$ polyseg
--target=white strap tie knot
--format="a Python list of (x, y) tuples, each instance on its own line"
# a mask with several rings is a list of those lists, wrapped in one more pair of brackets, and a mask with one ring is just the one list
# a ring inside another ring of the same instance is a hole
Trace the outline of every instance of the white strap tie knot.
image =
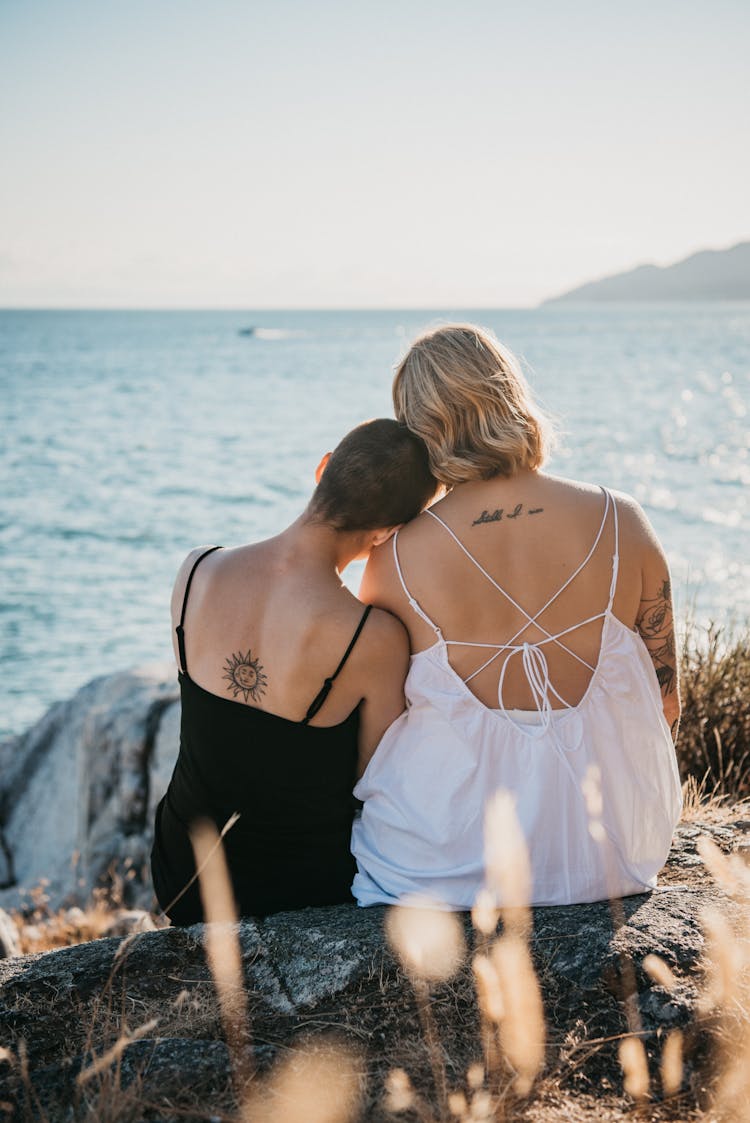
[(524, 642), (522, 646), (522, 664), (532, 695), (535, 707), (540, 714), (542, 727), (548, 728), (552, 720), (552, 709), (549, 697), (550, 680), (549, 669), (546, 657), (541, 648), (528, 642)]
[[(536, 709), (540, 716), (540, 723), (535, 728), (534, 736), (539, 737), (549, 729), (552, 722), (552, 708), (549, 696), (551, 684), (547, 659), (541, 647), (532, 643), (525, 642), (511, 648), (503, 664), (498, 684), (498, 698), (499, 708), (507, 719), (514, 725), (519, 725), (508, 713), (503, 700), (503, 688), (508, 665), (515, 655), (521, 654), (523, 668)], [(527, 728), (521, 730), (527, 734), (531, 731)]]

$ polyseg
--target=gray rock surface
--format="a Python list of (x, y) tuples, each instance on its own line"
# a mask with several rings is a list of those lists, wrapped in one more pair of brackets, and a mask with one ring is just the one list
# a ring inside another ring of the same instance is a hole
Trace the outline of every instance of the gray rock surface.
[[(179, 731), (174, 707), (178, 692), (174, 668), (167, 663), (125, 671), (93, 680), (66, 702), (56, 704), (28, 732), (0, 744), (0, 905), (16, 907), (23, 902), (23, 892), (46, 879), (45, 891), (53, 908), (63, 903), (84, 903), (94, 886), (106, 880), (106, 871), (113, 861), (122, 871), (127, 863), (136, 873), (128, 884), (129, 904), (150, 907), (152, 896), (146, 869), (151, 842), (153, 808), (167, 785), (177, 755)], [(172, 715), (163, 727), (164, 710)]]
[[(201, 1103), (202, 1118), (232, 1110), (231, 1069), (204, 944), (203, 925), (143, 932), (0, 962), (0, 1013), (6, 1046), (26, 1042), (32, 1088), (51, 1120), (76, 1121), (97, 1116), (97, 1095), (111, 1096), (115, 1071), (120, 1096), (140, 1096), (157, 1108), (141, 1118), (169, 1120)], [(623, 963), (632, 962), (644, 1041), (652, 1058), (658, 1058), (664, 1031), (689, 1025), (686, 1087), (699, 1071), (707, 1037), (696, 1016), (702, 948), (701, 914), (707, 906), (720, 904), (731, 915), (740, 911), (703, 876), (701, 885), (669, 884), (653, 893), (624, 899), (620, 924), (616, 924), (608, 902), (534, 910), (532, 951), (544, 998), (549, 1040), (547, 1071), (569, 1064), (575, 1053), (575, 1094), (596, 1094), (599, 1087), (621, 1087), (615, 1040), (628, 1028), (623, 1005), (629, 993)], [(367, 1094), (365, 1119), (383, 1120), (382, 1082), (389, 1067), (400, 1065), (429, 1090), (430, 1070), (412, 989), (388, 949), (383, 933), (384, 909), (341, 906), (281, 914), (260, 921), (244, 920), (237, 926), (250, 1025), (257, 1063), (262, 1071), (302, 1039), (331, 1032), (354, 1043), (360, 1051)], [(433, 989), (433, 1009), (451, 1086), (459, 1085), (468, 1065), (482, 1055), (469, 953), (457, 978)], [(75, 1076), (92, 1062), (92, 1041), (98, 1055), (113, 1045), (125, 1024), (131, 1030), (157, 1019), (144, 1038), (129, 1045), (118, 1069), (86, 1085), (86, 1096), (76, 1098)], [(642, 968), (643, 957), (655, 951), (667, 961), (679, 981), (671, 992), (655, 984)], [(0, 1099), (12, 1103), (24, 1094), (18, 1067), (0, 1067)], [(677, 838), (670, 869), (679, 870), (683, 852), (694, 840)], [(470, 950), (476, 939), (466, 916), (467, 945)]]

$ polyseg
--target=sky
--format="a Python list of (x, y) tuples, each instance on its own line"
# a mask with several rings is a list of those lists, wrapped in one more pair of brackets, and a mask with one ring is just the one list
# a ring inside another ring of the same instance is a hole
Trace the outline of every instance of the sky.
[(525, 0), (377, 0), (245, 0), (0, 0), (0, 307), (439, 308), (531, 306), (574, 285), (649, 261), (667, 264), (699, 249), (725, 247), (750, 237), (750, 5), (744, 0)]

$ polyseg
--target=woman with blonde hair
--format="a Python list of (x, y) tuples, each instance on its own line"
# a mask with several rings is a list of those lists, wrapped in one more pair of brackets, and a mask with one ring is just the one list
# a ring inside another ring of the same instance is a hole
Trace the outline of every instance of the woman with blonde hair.
[(393, 388), (395, 415), (426, 442), (432, 473), (445, 489), (444, 497), (370, 555), (359, 597), (398, 616), (408, 629), (412, 655), (406, 686), (407, 709), (387, 732), (354, 792), (365, 804), (352, 834), (358, 868), (352, 890), (360, 906), (426, 896), (456, 910), (470, 908), (484, 880), (484, 814), (487, 801), (499, 788), (511, 791), (530, 854), (534, 904), (575, 903), (640, 892), (654, 886), (681, 811), (681, 792), (674, 747), (680, 709), (669, 569), (662, 549), (643, 511), (631, 497), (601, 487), (556, 477), (543, 472), (551, 426), (535, 403), (515, 357), (488, 332), (469, 323), (440, 327), (417, 339), (397, 368)]

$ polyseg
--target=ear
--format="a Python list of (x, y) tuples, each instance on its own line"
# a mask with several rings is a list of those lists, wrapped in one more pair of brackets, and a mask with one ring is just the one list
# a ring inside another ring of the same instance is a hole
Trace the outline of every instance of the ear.
[(316, 484), (319, 483), (322, 476), (327, 466), (331, 456), (331, 452), (329, 450), (322, 458), (315, 471), (315, 476)]
[(383, 528), (373, 532), (371, 543), (372, 548), (382, 545), (390, 539), (404, 524), (399, 524), (389, 527)]

